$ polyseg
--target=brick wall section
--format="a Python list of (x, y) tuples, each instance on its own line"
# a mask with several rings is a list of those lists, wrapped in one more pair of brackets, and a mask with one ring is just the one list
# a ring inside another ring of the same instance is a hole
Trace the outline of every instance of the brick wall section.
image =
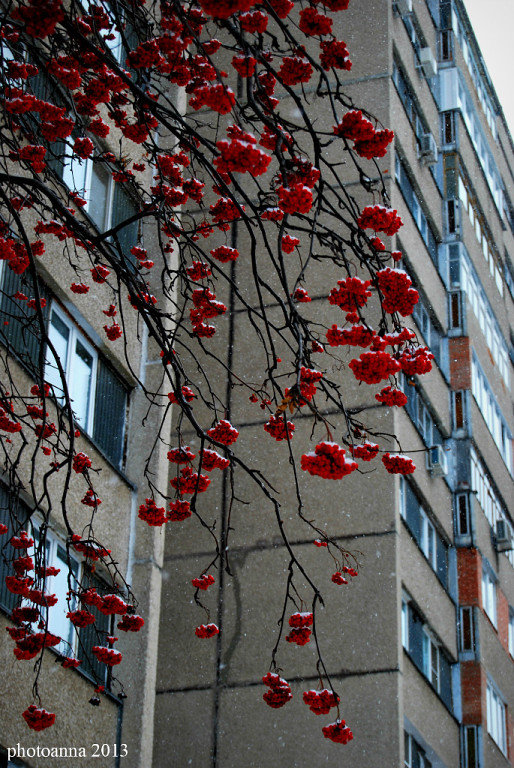
[(497, 628), (500, 641), (505, 650), (509, 653), (508, 644), (508, 634), (509, 612), (509, 604), (506, 596), (500, 588), (497, 588)]
[(477, 549), (469, 548), (458, 548), (457, 553), (458, 580), (459, 604), (465, 606), (477, 606), (482, 608), (481, 584), (482, 564), (481, 556)]
[(477, 661), (466, 661), (461, 663), (462, 718), (462, 722), (466, 725), (477, 724), (485, 724), (487, 711), (486, 694), (487, 681), (485, 671)]
[(452, 390), (462, 390), (471, 389), (471, 360), (470, 341), (469, 337), (458, 337), (449, 339), (450, 380)]

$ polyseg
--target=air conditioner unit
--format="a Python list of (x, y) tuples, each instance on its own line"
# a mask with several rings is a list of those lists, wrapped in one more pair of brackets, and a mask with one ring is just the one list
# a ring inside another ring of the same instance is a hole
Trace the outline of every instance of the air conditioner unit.
[(394, 4), (398, 13), (402, 16), (412, 13), (412, 0), (397, 0)]
[(447, 459), (445, 451), (442, 445), (437, 445), (428, 449), (427, 458), (427, 466), (432, 476), (437, 477), (445, 476), (448, 472)]
[(428, 47), (424, 47), (419, 49), (419, 57), (421, 68), (426, 78), (431, 78), (437, 76), (438, 69), (437, 62), (430, 48)]
[(419, 158), (422, 164), (426, 166), (437, 164), (438, 154), (437, 145), (433, 134), (429, 132), (429, 133), (421, 135), (418, 150)]
[(496, 548), (498, 552), (504, 552), (514, 550), (514, 543), (512, 530), (506, 520), (498, 520), (496, 523)]

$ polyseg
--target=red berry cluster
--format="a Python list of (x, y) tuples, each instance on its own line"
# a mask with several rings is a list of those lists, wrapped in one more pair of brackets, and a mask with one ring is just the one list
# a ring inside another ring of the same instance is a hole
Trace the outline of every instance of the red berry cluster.
[(354, 149), (359, 155), (368, 159), (384, 157), (387, 151), (388, 146), (394, 138), (394, 132), (386, 129), (376, 131), (372, 123), (366, 118), (362, 114), (361, 110), (352, 110), (344, 115), (342, 121), (333, 129), (335, 134), (345, 138), (354, 142)]
[(110, 667), (120, 664), (122, 660), (122, 654), (114, 649), (104, 646), (93, 646), (92, 651), (93, 653), (99, 661)]
[(145, 499), (145, 503), (140, 505), (138, 513), (138, 517), (148, 523), (148, 525), (158, 527), (167, 522), (167, 515), (164, 507), (158, 507), (154, 499)]
[(377, 204), (373, 206), (366, 206), (362, 211), (357, 221), (358, 226), (362, 229), (372, 229), (375, 231), (383, 231), (386, 235), (391, 236), (395, 235), (403, 224), (403, 223), (396, 210), (388, 208), (383, 205)]
[(300, 627), (296, 628), (293, 628), (285, 638), (287, 642), (295, 644), (301, 646), (305, 645), (310, 642), (311, 630), (306, 627)]
[(355, 446), (350, 446), (350, 451), (355, 458), (361, 459), (364, 461), (370, 461), (375, 458), (378, 454), (379, 446), (380, 445), (368, 442), (366, 442), (361, 445)]
[(313, 201), (313, 194), (311, 189), (303, 184), (295, 184), (289, 187), (279, 186), (277, 190), (279, 196), (278, 203), (279, 207), (284, 213), (293, 214), (307, 214), (311, 209)]
[(239, 254), (238, 250), (229, 246), (223, 245), (210, 251), (211, 255), (217, 260), (223, 263), (226, 263), (237, 260), (240, 254)]
[(183, 446), (176, 448), (172, 449), (167, 453), (167, 457), (170, 462), (178, 464), (186, 464), (190, 462), (195, 459), (195, 454), (190, 450), (189, 446)]
[(328, 299), (330, 304), (339, 306), (344, 312), (353, 312), (365, 305), (368, 299), (371, 295), (371, 291), (368, 290), (372, 282), (368, 280), (364, 281), (357, 277), (349, 277), (338, 282), (338, 288), (333, 288), (330, 293)]
[(391, 313), (397, 312), (404, 317), (411, 315), (414, 307), (419, 302), (419, 295), (417, 291), (411, 287), (412, 281), (404, 270), (386, 268), (377, 272), (378, 284), (383, 296), (382, 306), (385, 312)]
[(323, 36), (331, 33), (333, 21), (325, 15), (319, 13), (313, 6), (309, 6), (300, 12), (300, 19), (299, 28), (306, 36)]
[(416, 348), (410, 348), (403, 351), (399, 358), (399, 362), (403, 371), (407, 376), (422, 375), (428, 373), (432, 368), (432, 361), (434, 356), (427, 347), (418, 347)]
[(341, 70), (350, 71), (352, 67), (350, 56), (346, 43), (341, 40), (325, 40), (320, 43), (320, 62), (324, 70), (328, 71), (332, 68)]
[(358, 359), (354, 359), (350, 361), (349, 366), (357, 380), (370, 384), (378, 383), (399, 371), (401, 367), (399, 362), (388, 353), (380, 351), (362, 353)]
[(394, 474), (400, 474), (404, 475), (413, 473), (415, 470), (415, 465), (410, 457), (400, 454), (392, 455), (388, 452), (383, 455), (382, 460), (383, 463), (388, 472)]
[(56, 718), (55, 714), (47, 712), (45, 709), (36, 707), (36, 705), (30, 705), (22, 714), (29, 728), (38, 732), (43, 730), (53, 725)]
[(170, 503), (167, 514), (168, 521), (178, 522), (182, 521), (190, 517), (192, 513), (189, 502), (184, 500), (177, 500)]
[(307, 704), (312, 712), (317, 715), (329, 714), (331, 707), (336, 707), (340, 701), (340, 697), (332, 691), (325, 689), (320, 690), (310, 690), (303, 693), (303, 699), (305, 704)]
[(282, 251), (286, 253), (292, 253), (296, 246), (300, 245), (300, 240), (297, 238), (287, 234), (282, 237), (281, 246)]
[(339, 328), (335, 323), (326, 333), (326, 337), (329, 345), (333, 347), (338, 346), (357, 346), (365, 348), (369, 346), (372, 342), (374, 337), (374, 331), (362, 325), (354, 325), (348, 329)]
[(122, 630), (126, 632), (137, 632), (141, 629), (144, 624), (144, 620), (141, 616), (133, 614), (127, 614), (123, 616), (121, 621), (117, 624), (117, 628)]
[(353, 734), (350, 728), (346, 724), (344, 720), (341, 720), (324, 727), (322, 729), (324, 737), (340, 744), (346, 744), (353, 739)]
[(407, 397), (400, 389), (394, 389), (390, 386), (385, 386), (379, 393), (374, 396), (376, 400), (389, 406), (396, 406), (403, 407), (407, 402)]
[(266, 172), (271, 161), (271, 157), (257, 147), (257, 140), (253, 135), (242, 131), (237, 125), (231, 125), (227, 130), (230, 141), (222, 140), (215, 143), (221, 154), (213, 161), (219, 172), (223, 174), (238, 172), (243, 173), (249, 172), (254, 177), (262, 175)]
[(210, 478), (206, 475), (196, 473), (189, 467), (183, 467), (180, 471), (180, 477), (176, 477), (171, 479), (170, 484), (181, 494), (192, 495), (192, 494), (205, 492), (210, 483)]
[(214, 577), (210, 574), (202, 574), (200, 577), (194, 578), (191, 582), (194, 587), (201, 590), (207, 590), (211, 585), (215, 583)]
[(279, 676), (278, 674), (269, 673), (262, 678), (263, 683), (270, 688), (269, 690), (263, 694), (263, 699), (267, 705), (273, 708), (279, 708), (283, 706), (292, 699), (292, 694), (291, 689), (287, 681)]
[(203, 624), (195, 628), (195, 635), (202, 639), (208, 639), (213, 637), (219, 633), (219, 629), (216, 624), (212, 623), (205, 625)]
[(223, 457), (220, 454), (213, 450), (207, 449), (202, 449), (201, 455), (202, 469), (209, 472), (215, 469), (225, 470), (230, 464), (230, 460)]
[(352, 460), (347, 460), (345, 454), (345, 450), (335, 443), (331, 442), (322, 442), (315, 446), (315, 451), (301, 456), (301, 469), (312, 475), (316, 475), (326, 479), (340, 479), (350, 474), (357, 469), (358, 465)]
[(83, 473), (92, 466), (90, 458), (84, 453), (80, 452), (74, 456), (72, 465), (75, 472), (79, 474)]
[(236, 442), (239, 435), (238, 430), (233, 427), (228, 420), (221, 420), (212, 428), (207, 431), (207, 435), (214, 440), (224, 445), (228, 446)]
[(291, 439), (295, 429), (295, 425), (289, 421), (285, 421), (283, 417), (271, 415), (268, 421), (264, 426), (264, 430), (272, 437), (276, 440), (279, 441)]

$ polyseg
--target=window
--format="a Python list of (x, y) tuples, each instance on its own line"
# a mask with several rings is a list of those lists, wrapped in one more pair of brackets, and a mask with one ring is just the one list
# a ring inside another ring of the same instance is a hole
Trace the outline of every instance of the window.
[[(35, 313), (27, 310), (24, 302), (10, 298), (19, 290), (32, 298), (35, 294), (34, 287), (31, 275), (25, 273), (18, 275), (11, 270), (5, 262), (0, 262), (0, 342), (12, 352), (29, 371), (33, 376), (39, 369), (39, 357), (41, 342), (41, 332)], [(47, 319), (49, 294), (45, 286), (39, 284), (40, 299), (45, 299), (48, 303), (42, 310), (43, 318)]]
[(487, 728), (488, 732), (503, 753), (507, 756), (506, 723), (506, 706), (494, 684), (488, 679), (487, 688)]
[(433, 570), (437, 572), (437, 561), (436, 538), (435, 528), (422, 508), (420, 508), (420, 546), (425, 556), (429, 562)]
[(482, 572), (482, 603), (483, 609), (489, 618), (495, 628), (497, 625), (497, 614), (496, 591), (496, 578), (488, 566), (484, 562)]
[[(402, 633), (404, 637), (403, 647), (412, 661), (438, 694), (448, 709), (453, 712), (451, 677), (451, 664), (443, 649), (441, 644), (436, 638), (432, 629), (422, 618), (407, 593), (403, 592), (402, 601)], [(407, 628), (403, 630), (404, 622)]]
[(435, 689), (439, 692), (440, 690), (440, 651), (438, 645), (429, 631), (424, 627), (423, 634), (423, 657), (424, 673)]
[(462, 733), (462, 744), (463, 768), (478, 768), (479, 762), (478, 726), (474, 725), (463, 726)]
[(402, 610), (401, 623), (402, 641), (402, 645), (405, 649), (409, 650), (409, 619), (408, 596), (404, 594), (402, 598)]
[[(101, 594), (106, 594), (110, 591), (104, 583), (88, 570), (85, 565), (70, 553), (69, 561), (64, 543), (52, 532), (47, 529), (45, 565), (61, 569), (59, 574), (47, 577), (45, 584), (45, 592), (57, 595), (58, 601), (48, 612), (50, 632), (62, 638), (62, 642), (55, 648), (62, 654), (75, 656), (83, 660), (80, 669), (87, 674), (103, 682), (107, 682), (107, 668), (93, 656), (90, 661), (86, 657), (91, 656), (91, 646), (98, 644), (111, 630), (111, 617), (101, 613), (93, 606), (88, 606), (88, 610), (95, 615), (95, 624), (79, 631), (78, 636), (73, 626), (66, 616), (67, 612), (76, 608), (74, 601), (68, 606), (67, 595), (69, 590), (68, 577), (69, 567), (72, 573), (72, 587), (76, 587), (79, 579), (85, 588), (93, 587)], [(14, 516), (30, 533), (37, 543), (39, 535), (39, 528), (37, 522), (27, 522), (31, 512), (26, 505), (12, 496), (4, 486), (0, 485), (0, 521), (8, 526), (9, 531), (6, 535), (10, 537), (14, 531), (11, 520), (10, 508), (14, 508), (16, 512)], [(5, 576), (11, 573), (10, 560), (19, 553), (7, 545), (0, 557), (0, 605), (9, 614), (20, 602), (20, 597), (8, 591), (5, 585)]]
[(508, 646), (510, 655), (514, 658), (514, 608), (510, 606), (509, 613), (508, 636)]
[[(78, 560), (70, 554), (69, 561), (65, 548), (52, 532), (46, 531), (46, 566), (52, 566), (61, 570), (58, 575), (47, 577), (45, 584), (45, 591), (50, 594), (55, 594), (59, 601), (48, 612), (48, 630), (62, 639), (60, 645), (55, 648), (65, 655), (70, 655), (74, 647), (74, 627), (66, 616), (67, 612), (76, 608), (76, 601), (72, 600), (68, 605), (67, 594), (69, 590), (68, 579), (69, 569), (73, 575), (71, 586), (75, 587), (80, 568)], [(32, 525), (32, 535), (37, 543), (39, 540), (39, 531), (37, 525)]]
[[(76, 421), (81, 427), (90, 433), (94, 415), (94, 402), (96, 375), (98, 356), (94, 349), (59, 307), (54, 303), (51, 311), (48, 332), (49, 338), (55, 349), (64, 371), (66, 382)], [(47, 351), (45, 370), (45, 380), (52, 385), (58, 401), (62, 404), (64, 400), (63, 388), (60, 374), (55, 356), (49, 347)]]
[(459, 610), (459, 649), (463, 652), (475, 652), (475, 626), (473, 608), (471, 607), (461, 607)]
[(412, 314), (424, 338), (427, 345), (434, 355), (437, 365), (442, 369), (442, 348), (443, 344), (442, 335), (431, 318), (424, 303), (421, 299), (415, 306)]
[(471, 527), (469, 503), (469, 498), (468, 493), (460, 493), (455, 496), (456, 525), (457, 535), (462, 536), (469, 536), (471, 532)]
[(412, 768), (413, 764), (412, 759), (413, 761), (412, 750), (412, 737), (404, 730), (404, 766), (407, 768)]
[(395, 157), (395, 176), (406, 203), (425, 243), (434, 264), (438, 269), (438, 251), (436, 238), (431, 226), (428, 222), (423, 210), (420, 200), (410, 180), (404, 165), (397, 154)]
[[(125, 415), (127, 400), (127, 392), (126, 388), (72, 321), (57, 304), (52, 302), (48, 332), (63, 368), (69, 394), (77, 423), (91, 436), (97, 445), (114, 465), (120, 467), (123, 455)], [(63, 395), (61, 377), (53, 354), (48, 348), (46, 358), (45, 379), (53, 385), (57, 401), (63, 404)]]
[(426, 446), (430, 448), (434, 446), (443, 444), (443, 438), (431, 415), (425, 400), (417, 388), (409, 385), (403, 380), (402, 388), (408, 398), (406, 406), (407, 411), (421, 435)]
[(405, 731), (404, 732), (404, 765), (408, 768), (431, 768), (431, 764), (426, 757), (425, 753), (420, 744), (416, 741), (412, 735)]
[(472, 363), (472, 392), (486, 424), (510, 473), (512, 474), (512, 456), (511, 435), (505, 420), (493, 394), (492, 390), (479, 364), (475, 354), (473, 352)]
[(418, 545), (445, 589), (448, 587), (448, 549), (447, 545), (436, 530), (427, 513), (422, 506), (408, 481), (404, 477), (400, 477), (400, 513), (406, 524), (412, 536)]

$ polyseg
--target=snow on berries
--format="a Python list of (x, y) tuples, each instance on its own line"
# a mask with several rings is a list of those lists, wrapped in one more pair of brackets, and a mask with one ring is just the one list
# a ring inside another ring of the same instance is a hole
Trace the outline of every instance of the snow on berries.
[(144, 521), (150, 526), (158, 527), (166, 523), (168, 518), (164, 507), (158, 507), (154, 499), (146, 498), (144, 504), (141, 504), (138, 511), (138, 517)]
[(355, 461), (346, 458), (346, 451), (337, 444), (332, 442), (322, 442), (315, 446), (315, 451), (301, 456), (301, 469), (308, 472), (309, 474), (319, 476), (326, 479), (340, 479), (350, 474), (357, 469), (358, 465)]

